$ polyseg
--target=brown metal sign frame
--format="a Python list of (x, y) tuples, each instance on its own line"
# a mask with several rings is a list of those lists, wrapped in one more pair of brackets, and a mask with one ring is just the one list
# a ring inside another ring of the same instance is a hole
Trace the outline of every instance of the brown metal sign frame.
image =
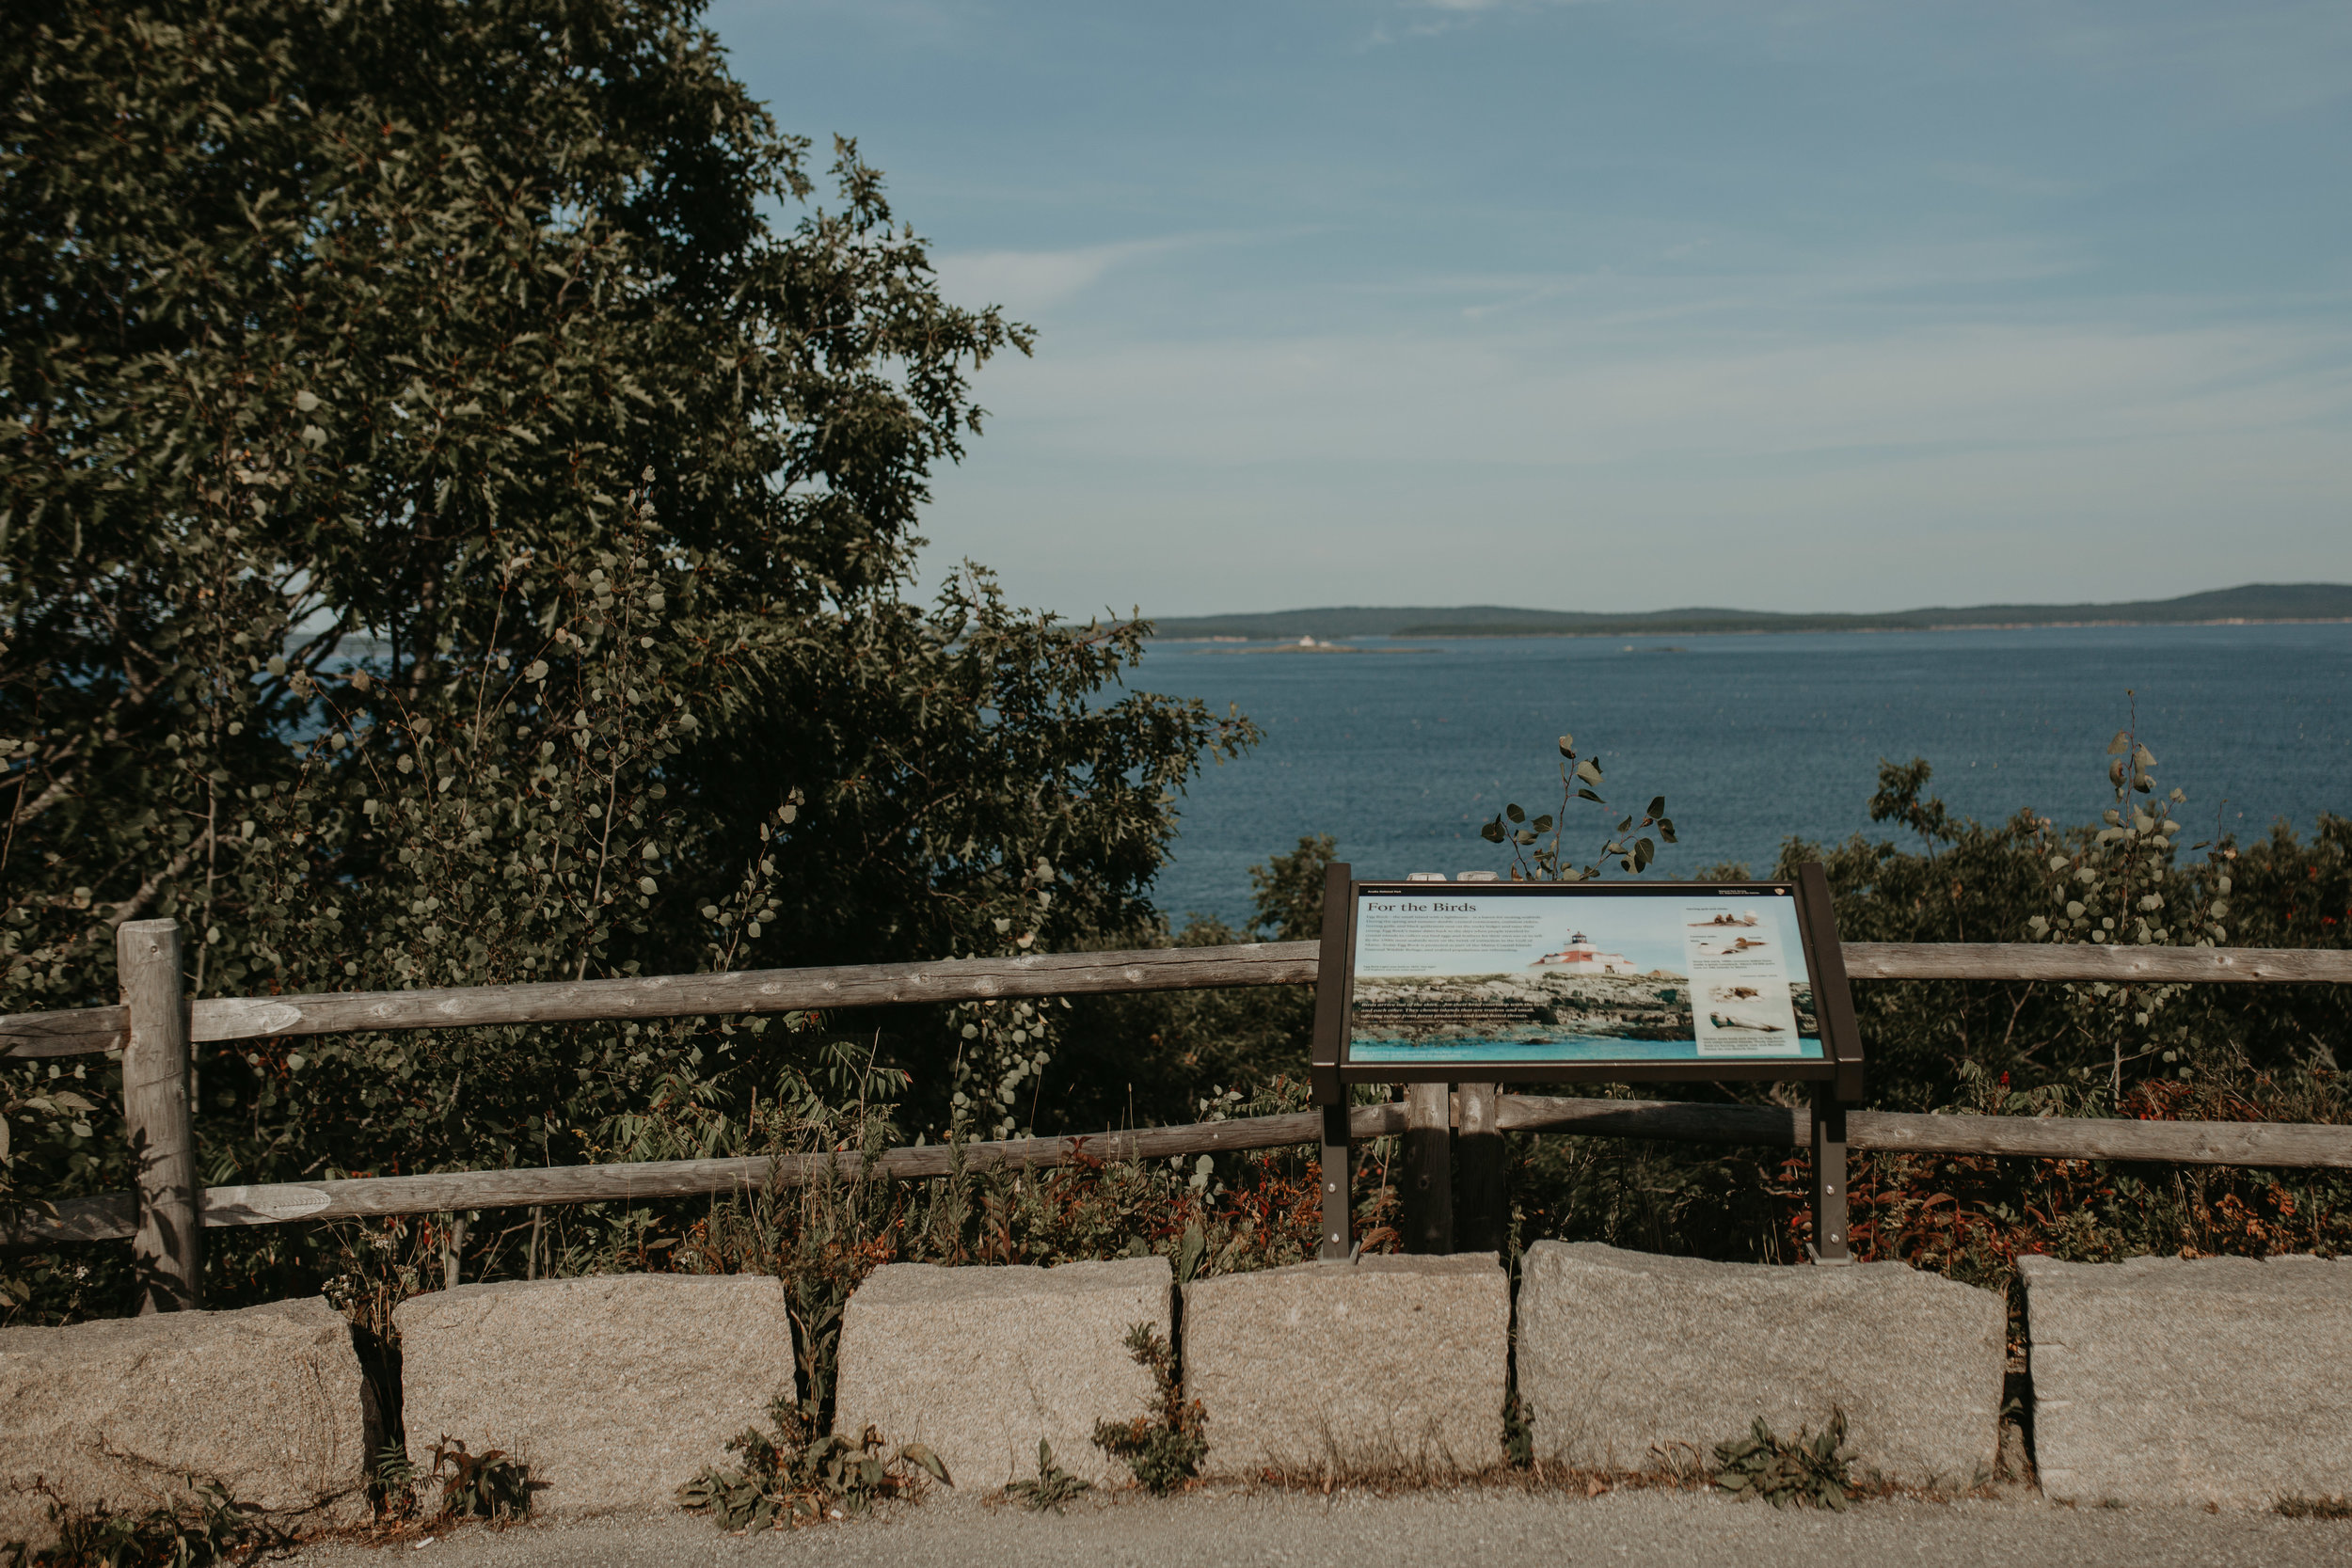
[[(1864, 1058), (1826, 875), (1820, 864), (1805, 863), (1792, 881), (1639, 883), (1470, 883), (1356, 881), (1347, 863), (1327, 866), (1311, 1061), (1311, 1098), (1323, 1112), (1324, 1227), (1321, 1256), (1344, 1259), (1352, 1253), (1347, 1101), (1351, 1085), (1428, 1082), (1586, 1083), (1802, 1082), (1812, 1085), (1814, 1255), (1822, 1262), (1847, 1259), (1844, 1110), (1862, 1097)], [(1434, 895), (1440, 888), (1512, 896), (1788, 896), (1793, 900), (1823, 1056), (1674, 1062), (1634, 1060), (1540, 1061), (1355, 1062), (1349, 1053), (1358, 895), (1366, 891)]]

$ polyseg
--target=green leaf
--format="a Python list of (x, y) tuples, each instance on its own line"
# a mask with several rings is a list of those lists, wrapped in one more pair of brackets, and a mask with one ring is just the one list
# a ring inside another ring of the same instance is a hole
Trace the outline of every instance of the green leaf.
[(1522, 823), (1525, 819), (1525, 814), (1521, 807), (1515, 802), (1506, 806), (1504, 814), (1513, 824)]
[(1201, 1227), (1197, 1220), (1188, 1225), (1182, 1237), (1175, 1273), (1179, 1283), (1190, 1282), (1197, 1272), (1205, 1251), (1206, 1240)]
[(1661, 818), (1665, 812), (1665, 798), (1661, 795), (1653, 798), (1645, 814), (1652, 819)]
[(954, 1483), (943, 1460), (926, 1445), (919, 1443), (910, 1443), (899, 1450), (902, 1457), (930, 1473), (944, 1484), (953, 1485)]
[(1597, 786), (1603, 782), (1602, 770), (1594, 759), (1587, 758), (1578, 762), (1572, 775), (1587, 784)]
[(1558, 749), (1564, 758), (1573, 759), (1575, 755), (1573, 748), (1573, 736), (1563, 734), (1558, 738)]

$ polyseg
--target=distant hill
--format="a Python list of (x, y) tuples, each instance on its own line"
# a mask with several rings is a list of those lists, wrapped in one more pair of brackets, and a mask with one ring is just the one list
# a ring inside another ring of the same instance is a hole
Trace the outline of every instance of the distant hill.
[(1989, 605), (1869, 613), (1782, 613), (1714, 608), (1692, 608), (1613, 614), (1498, 607), (1338, 607), (1241, 614), (1157, 618), (1153, 635), (1168, 640), (1238, 638), (1266, 640), (1377, 636), (1454, 637), (1855, 631), (2069, 625), (2130, 625), (2246, 622), (2352, 621), (2352, 584), (2248, 584), (2158, 601), (2059, 605)]

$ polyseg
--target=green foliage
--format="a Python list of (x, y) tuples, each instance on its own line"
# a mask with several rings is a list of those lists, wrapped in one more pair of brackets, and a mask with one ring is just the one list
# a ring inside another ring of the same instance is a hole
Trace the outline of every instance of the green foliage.
[[(1917, 851), (1858, 836), (1830, 847), (1791, 840), (1781, 851), (1781, 873), (1810, 858), (1825, 863), (1844, 939), (1864, 942), (2121, 942), (2128, 944), (2343, 946), (2352, 913), (2352, 821), (2323, 815), (2308, 845), (2281, 826), (2251, 846), (2219, 835), (2183, 849), (2187, 791), (2156, 792), (2153, 756), (2126, 730), (2107, 760), (2118, 803), (2100, 826), (2068, 829), (2027, 810), (1994, 827), (1954, 818), (1924, 790), (1931, 775), (1925, 761), (1882, 766), (1871, 818), (1906, 824), (1921, 834)], [(2140, 1085), (2159, 1082), (2250, 1086), (2335, 1072), (2344, 1017), (2328, 988), (1985, 982), (1857, 983), (1857, 1018), (1870, 1049), (1870, 1098), (1889, 1109), (1957, 1108), (2002, 1114), (2116, 1114)]]
[(1184, 1401), (1171, 1345), (1148, 1324), (1133, 1324), (1125, 1341), (1134, 1360), (1152, 1372), (1156, 1392), (1154, 1409), (1125, 1422), (1098, 1420), (1092, 1441), (1111, 1455), (1126, 1462), (1140, 1484), (1155, 1495), (1165, 1495), (1196, 1475), (1208, 1448), (1205, 1412), (1200, 1401)]
[[(987, 572), (964, 567), (926, 604), (910, 595), (928, 475), (981, 428), (969, 377), (1030, 335), (996, 311), (952, 306), (852, 144), (837, 143), (822, 196), (808, 155), (730, 75), (694, 0), (411, 0), (392, 8), (251, 0), (70, 1), (0, 12), (0, 1011), (113, 1001), (112, 928), (128, 917), (178, 916), (198, 995), (420, 987), (1059, 949), (1139, 924), (1189, 776), (1255, 734), (1194, 704), (1115, 689), (1143, 646), (1137, 626), (1072, 627), (1008, 605)], [(199, 1051), (201, 1176), (213, 1184), (593, 1159), (660, 1084), (681, 1081), (739, 1136), (757, 1101), (805, 1097), (831, 1031), (802, 1019), (343, 1036)], [(94, 1064), (70, 1085), (19, 1064), (0, 1071), (0, 1205), (127, 1186), (119, 1126), (51, 1092), (118, 1105), (119, 1070)], [(920, 1068), (925, 1122), (1005, 1129), (1053, 1050), (1054, 1032), (1003, 1008), (894, 1020), (889, 1055)], [(335, 1261), (291, 1230), (222, 1238), (207, 1252), (214, 1300), (299, 1292)], [(68, 1284), (37, 1258), (7, 1288), (38, 1317), (68, 1311)]]
[(1066, 1504), (1092, 1488), (1091, 1483), (1062, 1469), (1055, 1460), (1049, 1443), (1041, 1438), (1038, 1456), (1038, 1475), (1035, 1480), (1018, 1481), (1008, 1483), (1004, 1490), (1008, 1497), (1018, 1499), (1030, 1511), (1062, 1513)]
[(1615, 858), (1622, 872), (1637, 876), (1654, 861), (1658, 841), (1638, 832), (1655, 827), (1659, 838), (1671, 845), (1677, 842), (1675, 825), (1665, 814), (1664, 797), (1655, 797), (1638, 818), (1629, 815), (1604, 839), (1593, 861), (1578, 866), (1562, 847), (1569, 813), (1579, 800), (1605, 807), (1606, 801), (1597, 791), (1605, 780), (1597, 758), (1579, 758), (1570, 734), (1558, 736), (1562, 798), (1559, 812), (1531, 818), (1516, 801), (1480, 829), (1482, 838), (1510, 847), (1512, 858), (1510, 872), (1512, 880), (1581, 881), (1601, 876), (1598, 862)]
[(1262, 940), (1289, 942), (1318, 940), (1322, 931), (1325, 870), (1336, 857), (1337, 842), (1331, 834), (1302, 835), (1292, 853), (1273, 856), (1265, 865), (1253, 865), (1248, 870), (1253, 895), (1252, 933)]
[(1835, 1411), (1825, 1431), (1817, 1436), (1803, 1429), (1794, 1440), (1778, 1439), (1762, 1418), (1756, 1418), (1748, 1435), (1715, 1446), (1719, 1467), (1714, 1485), (1724, 1492), (1742, 1497), (1760, 1497), (1784, 1510), (1792, 1504), (1845, 1511), (1854, 1484), (1848, 1472), (1851, 1455), (1843, 1448), (1848, 1424), (1842, 1411)]
[(801, 1409), (789, 1398), (780, 1397), (769, 1408), (773, 1433), (753, 1427), (728, 1442), (728, 1450), (742, 1456), (740, 1465), (707, 1467), (677, 1492), (682, 1509), (709, 1513), (722, 1530), (758, 1532), (785, 1524), (795, 1526), (866, 1513), (878, 1501), (919, 1496), (918, 1471), (952, 1486), (947, 1467), (927, 1445), (908, 1443), (884, 1459), (885, 1438), (870, 1424), (856, 1442), (837, 1434), (811, 1439)]
[(482, 1518), (503, 1523), (528, 1515), (531, 1510), (529, 1465), (497, 1449), (476, 1455), (468, 1452), (464, 1441), (444, 1436), (431, 1448), (432, 1463), (426, 1479), (440, 1481), (442, 1491), (437, 1516), (441, 1518)]
[[(1040, 1101), (1040, 1131), (1082, 1132), (1126, 1126), (1168, 1125), (1202, 1117), (1200, 1085), (1269, 1085), (1283, 1077), (1304, 1080), (1314, 1006), (1311, 988), (1262, 988), (1073, 997), (1053, 1092)], [(1320, 936), (1324, 873), (1338, 847), (1330, 835), (1302, 835), (1294, 850), (1250, 868), (1254, 911), (1246, 928), (1198, 915), (1173, 933), (1164, 922), (1101, 935), (1084, 945), (1100, 948), (1219, 945), (1240, 942), (1312, 940)]]
[(258, 1510), (237, 1502), (216, 1482), (199, 1482), (190, 1477), (188, 1499), (174, 1507), (154, 1507), (140, 1513), (119, 1513), (103, 1504), (87, 1509), (67, 1507), (44, 1482), (36, 1480), (32, 1490), (49, 1497), (48, 1516), (56, 1540), (50, 1545), (34, 1550), (22, 1542), (0, 1544), (8, 1568), (205, 1568), (279, 1539), (258, 1519)]
[[(2035, 913), (2026, 924), (2033, 938), (2050, 942), (2211, 946), (2225, 942), (2232, 879), (2220, 856), (2212, 857), (2203, 879), (2173, 876), (2174, 847), (2183, 825), (2172, 815), (2187, 799), (2179, 787), (2156, 799), (2153, 754), (2127, 727), (2108, 745), (2110, 782), (2117, 805), (2104, 811), (2105, 825), (2066, 844), (2046, 843), (2052, 914)], [(2165, 1060), (2175, 1061), (2189, 1039), (2184, 1028), (2164, 1028), (2156, 1017), (2170, 1002), (2186, 994), (2186, 986), (2071, 983), (2063, 988), (2078, 1027), (2086, 1037), (2107, 1042), (2110, 1053), (2109, 1095), (2121, 1101), (2126, 1064), (2174, 1047)]]

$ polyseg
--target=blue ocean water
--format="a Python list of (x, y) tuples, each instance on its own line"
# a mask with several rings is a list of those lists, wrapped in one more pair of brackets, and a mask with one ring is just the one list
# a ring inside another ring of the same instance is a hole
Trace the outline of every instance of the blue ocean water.
[(1583, 804), (1569, 843), (1592, 852), (1620, 814), (1662, 793), (1681, 838), (1649, 875), (1674, 877), (1717, 862), (1742, 861), (1765, 875), (1785, 837), (1896, 836), (1867, 820), (1879, 761), (1924, 756), (1935, 768), (1931, 786), (1956, 812), (1994, 821), (2027, 806), (2062, 823), (2094, 820), (2107, 803), (2105, 746), (2134, 712), (2162, 784), (2187, 791), (2186, 824), (2201, 838), (2217, 824), (2246, 836), (2281, 817), (2307, 834), (2320, 811), (2352, 816), (2352, 624), (2308, 624), (1609, 639), (1361, 640), (1362, 654), (1276, 653), (1205, 643), (1155, 643), (1130, 685), (1237, 706), (1266, 732), (1257, 750), (1197, 781), (1183, 804), (1183, 832), (1154, 897), (1176, 920), (1194, 911), (1238, 922), (1249, 911), (1248, 868), (1314, 832), (1331, 832), (1360, 877), (1503, 868), (1505, 857), (1477, 829), (1508, 800), (1546, 813), (1559, 806), (1556, 736), (1566, 731), (1606, 769), (1608, 811)]

